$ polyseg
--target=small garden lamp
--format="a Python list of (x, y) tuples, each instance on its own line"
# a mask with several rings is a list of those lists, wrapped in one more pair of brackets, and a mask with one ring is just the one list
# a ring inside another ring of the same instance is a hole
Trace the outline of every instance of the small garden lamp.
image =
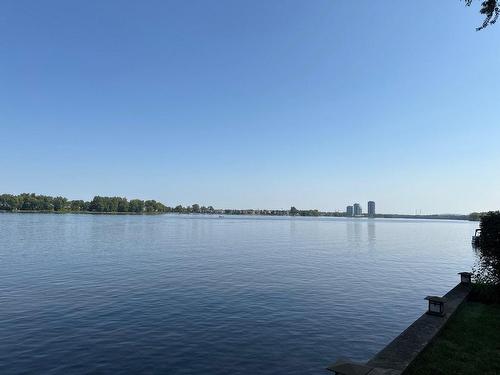
[(445, 314), (444, 309), (445, 299), (441, 297), (435, 296), (427, 296), (425, 299), (429, 301), (429, 304), (427, 314), (439, 316), (444, 316)]
[(471, 284), (472, 280), (471, 281), (472, 273), (468, 272), (459, 272), (461, 273), (457, 273), (461, 276), (461, 283), (467, 284)]

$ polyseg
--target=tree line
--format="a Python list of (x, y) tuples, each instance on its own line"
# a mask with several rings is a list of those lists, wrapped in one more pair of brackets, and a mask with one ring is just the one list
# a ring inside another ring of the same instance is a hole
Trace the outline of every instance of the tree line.
[(234, 210), (217, 210), (211, 206), (200, 206), (198, 203), (191, 206), (186, 206), (178, 205), (174, 207), (170, 207), (160, 202), (153, 200), (128, 199), (123, 197), (117, 197), (95, 196), (91, 201), (77, 200), (70, 200), (64, 197), (59, 196), (55, 197), (44, 195), (39, 195), (32, 193), (24, 193), (19, 195), (7, 194), (0, 195), (0, 211), (26, 211), (49, 212), (87, 212), (110, 213), (189, 213), (211, 214), (222, 213), (230, 214)]
[(5, 194), (0, 195), (0, 210), (11, 211), (32, 211), (55, 212), (87, 212), (130, 213), (161, 213), (170, 212), (173, 210), (160, 202), (153, 200), (144, 200), (136, 199), (128, 200), (122, 197), (113, 197), (95, 196), (91, 201), (77, 200), (68, 200), (67, 198), (59, 196), (55, 197), (30, 193), (24, 193), (19, 195)]
[[(346, 212), (326, 212), (315, 209), (305, 210), (300, 210), (293, 206), (289, 209), (274, 210), (262, 209), (216, 209), (212, 206), (201, 206), (197, 203), (190, 206), (178, 205), (174, 207), (167, 206), (160, 202), (153, 200), (128, 199), (123, 197), (115, 197), (95, 196), (91, 201), (77, 200), (72, 200), (59, 196), (55, 197), (30, 193), (24, 193), (19, 195), (5, 194), (0, 195), (0, 211), (30, 211), (53, 212), (86, 212), (109, 213), (168, 213), (191, 214), (248, 215), (283, 216), (328, 216), (339, 217), (346, 216)], [(423, 216), (378, 214), (377, 217), (425, 218), (444, 219), (480, 220), (485, 213), (475, 212), (468, 215), (429, 215)]]

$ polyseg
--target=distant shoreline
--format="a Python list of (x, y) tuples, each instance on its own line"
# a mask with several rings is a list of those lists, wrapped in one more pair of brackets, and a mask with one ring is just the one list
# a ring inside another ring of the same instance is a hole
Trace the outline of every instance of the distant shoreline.
[(476, 220), (471, 219), (469, 215), (415, 215), (393, 214), (378, 214), (373, 217), (368, 217), (367, 215), (357, 216), (335, 215), (329, 214), (309, 215), (269, 214), (242, 212), (240, 211), (250, 211), (248, 210), (229, 210), (232, 211), (239, 211), (237, 212), (196, 213), (159, 212), (107, 212), (85, 211), (71, 211), (35, 210), (0, 210), (0, 213), (41, 214), (70, 214), (93, 215), (118, 215), (122, 216), (127, 215), (137, 216), (144, 215), (150, 216), (165, 215), (196, 215), (219, 216), (250, 216), (273, 217), (277, 216), (286, 217), (334, 217), (356, 219), (424, 219), (447, 220), (476, 221)]
[[(196, 204), (184, 207), (180, 205), (170, 207), (160, 202), (154, 200), (128, 199), (124, 197), (94, 196), (91, 201), (77, 200), (72, 200), (59, 196), (55, 197), (30, 193), (23, 193), (18, 195), (0, 194), (0, 212), (33, 213), (53, 213), (62, 214), (71, 213), (75, 214), (122, 215), (143, 215), (178, 214), (231, 215), (264, 216), (334, 217), (359, 218), (384, 218), (462, 220), (478, 221), (483, 213), (474, 212), (468, 215), (460, 214), (440, 214), (422, 215), (400, 214), (377, 214), (371, 215), (367, 213), (363, 214), (359, 211), (359, 215), (352, 216), (352, 211), (321, 211), (317, 209), (310, 209), (300, 210), (293, 206), (289, 209), (224, 209)], [(372, 208), (371, 213), (375, 213)]]

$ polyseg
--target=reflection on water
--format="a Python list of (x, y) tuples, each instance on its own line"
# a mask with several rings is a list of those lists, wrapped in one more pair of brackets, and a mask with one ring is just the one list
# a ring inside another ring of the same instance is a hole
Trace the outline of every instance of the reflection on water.
[(369, 219), (367, 223), (367, 227), (368, 239), (369, 248), (372, 249), (375, 247), (376, 237), (376, 228), (375, 219)]
[(422, 313), (425, 308), (423, 297), (430, 294), (442, 295), (458, 282), (456, 272), (470, 269), (473, 259), (469, 241), (476, 223), (451, 221), (315, 218), (210, 217), (202, 216), (120, 216), (0, 214), (0, 373), (98, 373), (137, 372), (180, 374), (317, 374), (338, 357), (366, 360), (384, 346)]
[(375, 249), (376, 233), (376, 220), (372, 219), (367, 220), (359, 218), (354, 219), (346, 219), (345, 225), (346, 229), (346, 237), (352, 248), (356, 249), (361, 250), (367, 245), (368, 249)]
[(351, 247), (357, 249), (361, 246), (362, 241), (361, 230), (361, 224), (359, 219), (347, 219), (346, 224), (346, 229), (347, 239), (350, 244)]

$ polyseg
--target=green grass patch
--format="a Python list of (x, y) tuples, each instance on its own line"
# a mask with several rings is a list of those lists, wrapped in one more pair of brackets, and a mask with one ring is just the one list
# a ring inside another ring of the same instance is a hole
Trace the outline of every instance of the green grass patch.
[(403, 375), (434, 375), (451, 374), (455, 375), (466, 374), (500, 375), (500, 304), (484, 304), (477, 302), (466, 302), (449, 321), (443, 330), (433, 342), (421, 353), (410, 367), (405, 371)]

